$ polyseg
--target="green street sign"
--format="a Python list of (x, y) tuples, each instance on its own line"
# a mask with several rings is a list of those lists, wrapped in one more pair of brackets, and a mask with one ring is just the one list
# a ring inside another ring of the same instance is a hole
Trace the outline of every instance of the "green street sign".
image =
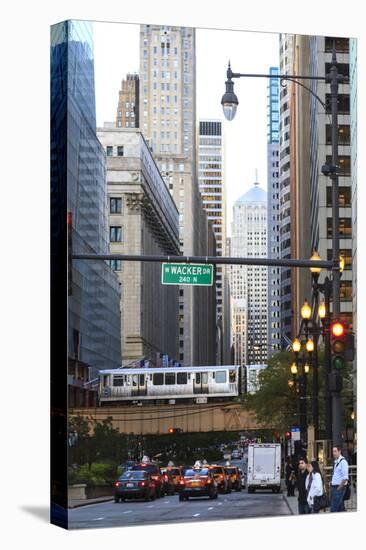
[(213, 282), (213, 270), (214, 266), (211, 264), (204, 264), (162, 263), (162, 284), (171, 285), (187, 285), (208, 286), (212, 286)]

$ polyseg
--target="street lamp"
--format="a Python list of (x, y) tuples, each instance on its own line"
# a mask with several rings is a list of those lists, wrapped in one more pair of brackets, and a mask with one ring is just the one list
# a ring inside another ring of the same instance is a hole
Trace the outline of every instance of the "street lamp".
[(307, 320), (308, 322), (311, 317), (312, 310), (306, 298), (303, 305), (301, 308), (301, 316), (304, 320), (306, 322)]
[(235, 116), (238, 104), (238, 99), (234, 92), (234, 83), (232, 80), (232, 73), (229, 62), (227, 73), (227, 80), (225, 84), (226, 88), (225, 94), (223, 96), (221, 102), (225, 118), (229, 121), (233, 120)]
[(306, 362), (304, 366), (304, 370), (305, 374), (308, 374), (310, 371), (310, 365)]
[(294, 380), (290, 379), (288, 381), (288, 385), (291, 390), (293, 388), (295, 384)]
[(314, 344), (314, 340), (311, 338), (309, 338), (306, 343), (306, 350), (307, 350), (310, 355), (314, 350), (315, 345)]
[[(310, 267), (310, 270), (313, 275), (315, 279), (318, 279), (321, 271), (321, 268), (315, 267)], [(320, 261), (321, 259), (321, 258), (317, 251), (314, 248), (313, 253), (310, 259), (313, 261)]]
[(298, 372), (298, 368), (296, 363), (294, 362), (293, 362), (290, 368), (291, 369), (291, 373), (294, 375), (296, 375)]
[(298, 354), (300, 352), (301, 348), (301, 343), (299, 339), (297, 338), (295, 338), (292, 344), (292, 348), (295, 354)]
[(319, 317), (320, 318), (323, 323), (327, 312), (326, 309), (325, 303), (323, 300), (319, 305), (318, 309), (318, 313)]

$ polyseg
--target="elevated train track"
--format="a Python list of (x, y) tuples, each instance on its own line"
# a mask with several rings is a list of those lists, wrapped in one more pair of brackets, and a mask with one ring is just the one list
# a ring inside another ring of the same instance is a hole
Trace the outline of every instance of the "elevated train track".
[(243, 409), (242, 404), (232, 401), (214, 402), (202, 404), (180, 404), (172, 405), (166, 404), (160, 405), (144, 404), (140, 406), (122, 405), (116, 405), (112, 407), (81, 408), (69, 409), (69, 416), (77, 416), (88, 417), (101, 422), (111, 416), (113, 427), (118, 429), (122, 433), (129, 433), (138, 435), (159, 434), (167, 434), (170, 427), (181, 429), (184, 432), (240, 431), (264, 429), (271, 429), (271, 426), (258, 423), (253, 412)]

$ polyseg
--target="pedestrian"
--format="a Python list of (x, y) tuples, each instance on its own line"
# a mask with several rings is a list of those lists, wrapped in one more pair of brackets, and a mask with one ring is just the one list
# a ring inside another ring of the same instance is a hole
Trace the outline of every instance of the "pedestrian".
[(305, 485), (308, 473), (307, 468), (307, 462), (304, 458), (300, 458), (298, 465), (297, 483), (298, 495), (298, 514), (309, 514), (309, 506), (307, 500), (307, 493)]
[(294, 492), (296, 482), (296, 478), (294, 470), (292, 464), (291, 458), (289, 455), (286, 459), (285, 472), (285, 481), (287, 489), (287, 497), (294, 496)]
[(309, 513), (316, 513), (320, 510), (314, 509), (314, 496), (323, 496), (323, 483), (318, 462), (315, 459), (307, 464), (307, 468), (308, 474), (306, 478), (305, 485), (307, 497), (307, 501), (309, 509)]
[(345, 511), (344, 502), (343, 500), (349, 479), (348, 472), (348, 462), (342, 455), (342, 448), (339, 446), (333, 446), (333, 453), (334, 463), (331, 484), (331, 493), (330, 512), (338, 512)]

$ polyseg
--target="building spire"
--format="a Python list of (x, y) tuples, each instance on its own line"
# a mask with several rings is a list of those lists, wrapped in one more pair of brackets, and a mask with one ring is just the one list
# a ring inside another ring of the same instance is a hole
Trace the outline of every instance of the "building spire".
[(255, 179), (254, 184), (255, 186), (259, 185), (258, 178), (258, 170), (256, 167), (255, 172)]

